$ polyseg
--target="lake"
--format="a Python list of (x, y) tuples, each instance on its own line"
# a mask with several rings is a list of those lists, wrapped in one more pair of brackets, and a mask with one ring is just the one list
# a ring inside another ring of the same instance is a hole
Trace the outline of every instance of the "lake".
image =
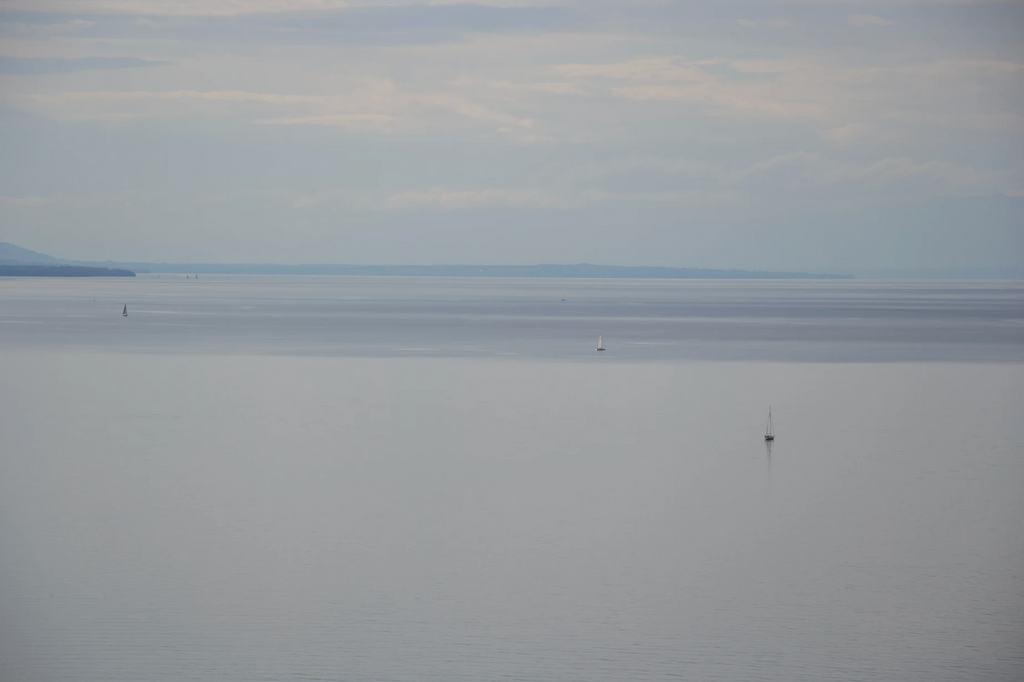
[[(1021, 680), (1024, 664), (1024, 282), (694, 281), (455, 279), (143, 275), (125, 280), (0, 279), (0, 680), (61, 681), (194, 680)], [(777, 439), (769, 448), (762, 438), (770, 405)], [(594, 352), (599, 333), (608, 351)]]

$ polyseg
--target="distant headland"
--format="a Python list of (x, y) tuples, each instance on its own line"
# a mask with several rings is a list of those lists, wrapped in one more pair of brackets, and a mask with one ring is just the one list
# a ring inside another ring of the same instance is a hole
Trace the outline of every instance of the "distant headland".
[(25, 249), (9, 243), (0, 242), (0, 277), (135, 277), (136, 273), (128, 269), (95, 266), (88, 264), (73, 264), (50, 256)]
[[(624, 266), (584, 264), (496, 265), (360, 265), (326, 264), (290, 265), (274, 264), (209, 264), (93, 262), (63, 260), (0, 241), (0, 268), (16, 267), (31, 268), (33, 272), (22, 272), (19, 276), (134, 276), (135, 272), (148, 273), (276, 275), (455, 277), (660, 279), (852, 279), (851, 275), (809, 273), (645, 266)], [(47, 273), (38, 268), (51, 268)], [(0, 269), (0, 275), (8, 274)]]
[(136, 273), (129, 270), (109, 268), (65, 265), (15, 264), (8, 264), (0, 263), (0, 277), (135, 277)]

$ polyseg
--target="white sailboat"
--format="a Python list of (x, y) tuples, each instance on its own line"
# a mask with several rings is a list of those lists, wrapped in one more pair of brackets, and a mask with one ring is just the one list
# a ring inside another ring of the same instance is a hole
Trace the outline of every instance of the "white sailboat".
[(126, 317), (128, 316), (127, 307), (125, 303), (122, 314), (125, 318)]
[(775, 437), (773, 431), (771, 415), (771, 408), (769, 408), (769, 412), (766, 433), (764, 437), (765, 441), (773, 441)]
[(599, 339), (596, 350), (599, 351), (604, 351), (605, 349), (604, 345), (603, 344), (603, 335), (599, 335)]

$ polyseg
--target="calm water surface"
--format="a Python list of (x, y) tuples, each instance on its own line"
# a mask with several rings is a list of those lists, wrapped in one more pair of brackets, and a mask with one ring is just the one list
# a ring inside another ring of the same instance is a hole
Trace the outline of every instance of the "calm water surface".
[[(199, 282), (149, 275), (132, 280), (0, 280), (0, 679), (6, 680), (1020, 680), (1024, 675), (1024, 291), (1020, 283), (684, 282), (203, 277)], [(779, 437), (769, 451), (761, 438), (769, 403)], [(610, 350), (594, 353), (598, 333)]]

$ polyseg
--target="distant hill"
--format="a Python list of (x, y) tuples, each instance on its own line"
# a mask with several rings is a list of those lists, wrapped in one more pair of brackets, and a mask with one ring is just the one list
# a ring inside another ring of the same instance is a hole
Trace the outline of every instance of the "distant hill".
[(56, 264), (61, 261), (57, 258), (36, 252), (5, 242), (0, 242), (0, 264), (5, 263), (25, 263)]
[[(599, 278), (660, 279), (850, 279), (849, 275), (785, 272), (639, 266), (625, 266), (582, 264), (549, 264), (512, 266), (490, 265), (443, 265), (421, 266), (320, 264), (296, 265), (266, 264), (215, 264), (139, 263), (72, 261), (57, 258), (25, 249), (12, 244), (0, 242), (0, 264), (35, 264), (77, 266), (148, 273), (183, 273), (258, 275), (323, 275), (368, 276), (465, 277), (550, 278)], [(76, 276), (70, 274), (45, 276)]]
[(135, 273), (129, 270), (79, 266), (28, 264), (6, 264), (0, 263), (0, 277), (136, 277)]

